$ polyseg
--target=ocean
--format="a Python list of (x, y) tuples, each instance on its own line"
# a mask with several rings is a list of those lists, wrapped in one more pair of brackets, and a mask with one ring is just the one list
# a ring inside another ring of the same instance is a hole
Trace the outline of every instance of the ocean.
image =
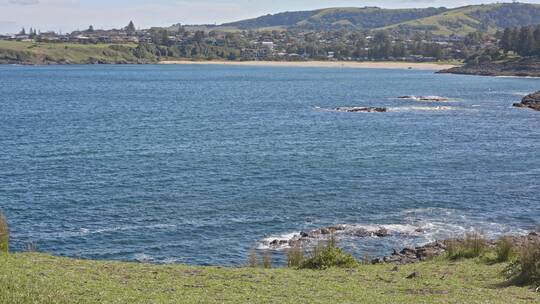
[[(339, 244), (358, 257), (390, 254), (393, 248), (417, 245), (477, 230), (489, 237), (511, 233), (520, 234), (537, 228), (540, 218), (540, 113), (510, 106), (540, 87), (539, 79), (463, 76), (411, 70), (224, 66), (212, 65), (89, 65), (81, 66), (0, 66), (0, 205), (11, 227), (12, 249), (22, 252), (30, 244), (45, 252), (69, 257), (205, 265), (244, 265), (250, 249), (271, 250), (277, 263), (283, 263), (285, 246), (270, 246), (272, 240), (286, 240), (298, 233), (331, 225), (370, 229), (387, 228), (390, 237), (338, 237)], [(387, 113), (341, 113), (335, 107), (387, 107)], [(395, 98), (401, 95), (445, 97), (449, 100), (437, 102)]]

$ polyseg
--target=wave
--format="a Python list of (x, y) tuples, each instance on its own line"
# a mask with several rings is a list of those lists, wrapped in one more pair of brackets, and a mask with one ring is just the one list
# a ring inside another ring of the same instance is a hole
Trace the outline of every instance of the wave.
[(434, 103), (437, 102), (453, 102), (450, 98), (438, 96), (417, 96), (411, 95), (413, 96), (403, 96), (397, 97), (397, 99), (408, 100), (410, 100), (420, 102)]
[[(387, 112), (414, 112), (441, 111), (450, 111), (459, 110), (460, 108), (448, 106), (403, 106), (399, 107), (393, 107), (385, 108)], [(323, 108), (319, 106), (314, 107), (315, 110), (331, 112), (344, 112), (343, 110), (328, 108)], [(377, 111), (366, 111), (362, 113), (373, 113)]]
[(155, 259), (151, 256), (143, 253), (137, 253), (139, 254), (135, 254), (133, 259), (138, 262), (143, 263), (150, 263), (154, 262)]
[(444, 106), (437, 106), (433, 107), (429, 106), (406, 106), (404, 107), (392, 107), (388, 108), (389, 113), (390, 112), (397, 112), (418, 111), (452, 111), (460, 109), (456, 107)]
[(99, 228), (98, 229), (80, 228), (79, 230), (65, 231), (53, 233), (50, 235), (57, 238), (63, 238), (78, 237), (96, 234), (100, 234), (121, 231), (129, 231), (140, 230), (165, 229), (174, 228), (178, 226), (171, 224), (154, 224), (152, 225), (124, 225), (111, 227)]
[[(411, 209), (400, 212), (396, 215), (403, 219), (403, 223), (366, 224), (362, 223), (344, 224), (331, 226), (341, 228), (332, 232), (338, 241), (342, 242), (349, 246), (356, 248), (358, 244), (373, 243), (403, 246), (422, 246), (440, 240), (463, 237), (465, 233), (475, 231), (480, 233), (489, 239), (494, 239), (503, 235), (525, 235), (529, 231), (503, 224), (479, 220), (473, 217), (467, 216), (455, 210), (440, 208), (426, 208), (424, 209)], [(309, 238), (303, 237), (306, 233), (301, 231), (272, 235), (259, 241), (258, 249), (267, 250), (284, 250), (293, 246), (300, 240), (301, 244), (309, 246), (329, 238), (330, 234), (312, 233), (318, 230), (312, 230)], [(382, 228), (388, 233), (384, 235), (377, 235)]]

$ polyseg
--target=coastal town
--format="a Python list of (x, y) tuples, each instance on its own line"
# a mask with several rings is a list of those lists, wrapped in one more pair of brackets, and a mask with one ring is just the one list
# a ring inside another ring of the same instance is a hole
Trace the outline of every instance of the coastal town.
[(132, 21), (126, 27), (119, 29), (94, 29), (93, 25), (84, 30), (79, 30), (68, 33), (59, 33), (52, 31), (42, 32), (35, 29), (22, 29), (18, 34), (0, 35), (0, 40), (40, 43), (66, 43), (90, 45), (95, 44), (121, 44), (166, 46), (168, 49), (165, 55), (211, 59), (219, 58), (230, 60), (328, 60), (350, 61), (381, 60), (416, 62), (430, 62), (444, 60), (462, 60), (479, 49), (485, 49), (497, 45), (497, 37), (488, 35), (448, 36), (435, 36), (428, 33), (417, 33), (413, 35), (400, 35), (387, 31), (355, 30), (346, 29), (322, 31), (292, 30), (246, 30), (230, 31), (212, 27), (199, 29), (179, 24), (166, 28), (137, 29)]

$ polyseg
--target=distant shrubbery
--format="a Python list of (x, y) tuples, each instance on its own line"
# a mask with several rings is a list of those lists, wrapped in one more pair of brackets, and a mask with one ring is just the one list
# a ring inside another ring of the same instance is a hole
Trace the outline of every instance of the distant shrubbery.
[(6, 253), (6, 255), (9, 251), (9, 230), (6, 219), (2, 212), (0, 212), (0, 253)]
[(464, 240), (455, 240), (447, 242), (447, 247), (446, 258), (453, 260), (468, 258), (480, 258), (480, 261), (490, 264), (497, 263), (509, 263), (503, 273), (507, 278), (509, 284), (522, 286), (527, 285), (531, 285), (536, 286), (540, 284), (540, 239), (536, 237), (530, 238), (522, 243), (518, 241), (519, 246), (515, 244), (511, 238), (505, 237), (499, 239), (495, 245), (488, 246), (488, 243), (481, 234), (475, 232), (466, 234)]
[(466, 233), (464, 240), (455, 240), (447, 242), (447, 258), (453, 260), (464, 258), (475, 258), (481, 256), (485, 252), (486, 246), (486, 240), (480, 233), (474, 232), (472, 233)]
[(540, 284), (540, 240), (526, 242), (520, 247), (518, 259), (510, 264), (506, 269), (505, 272), (510, 282), (517, 285), (536, 285)]
[(272, 268), (272, 254), (271, 252), (267, 250), (263, 252), (262, 257), (262, 264), (261, 264), (259, 260), (259, 256), (256, 249), (252, 248), (249, 252), (248, 255), (248, 259), (247, 263), (249, 267), (256, 268), (262, 265), (262, 267), (266, 269), (268, 269)]
[(337, 246), (336, 239), (332, 236), (325, 245), (320, 245), (314, 248), (309, 257), (299, 264), (298, 268), (303, 269), (317, 269), (322, 270), (334, 267), (343, 268), (353, 268), (358, 266), (361, 264), (353, 256)]

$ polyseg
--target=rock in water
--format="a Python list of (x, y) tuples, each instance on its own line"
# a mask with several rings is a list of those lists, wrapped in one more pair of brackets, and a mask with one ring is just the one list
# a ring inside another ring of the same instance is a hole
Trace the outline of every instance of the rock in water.
[(374, 107), (340, 107), (335, 109), (337, 110), (335, 111), (352, 113), (361, 112), (387, 112), (387, 110), (386, 108)]
[(539, 111), (540, 111), (540, 91), (537, 92), (524, 97), (521, 103), (517, 103), (512, 106), (516, 107), (520, 107), (533, 109)]

